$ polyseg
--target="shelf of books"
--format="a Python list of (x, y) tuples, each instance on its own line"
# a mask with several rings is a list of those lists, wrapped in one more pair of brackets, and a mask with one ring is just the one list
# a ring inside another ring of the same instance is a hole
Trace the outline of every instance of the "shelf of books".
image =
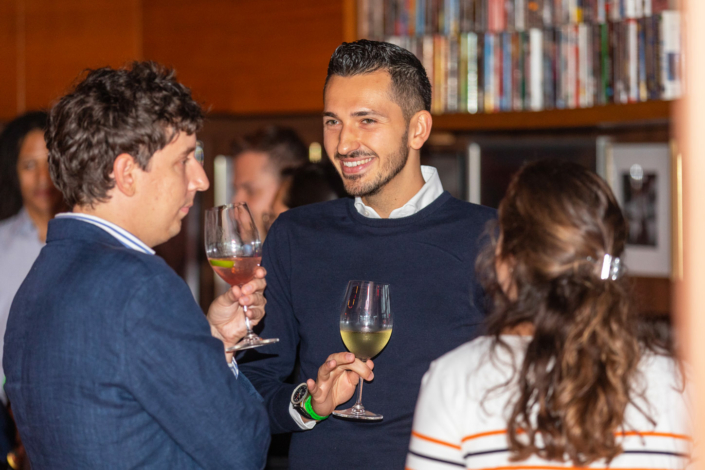
[(433, 87), (434, 128), (457, 129), (537, 128), (546, 127), (591, 126), (598, 124), (669, 119), (670, 102), (682, 94), (681, 17), (672, 0), (358, 0), (357, 23), (359, 37), (393, 42), (413, 52), (423, 63)]

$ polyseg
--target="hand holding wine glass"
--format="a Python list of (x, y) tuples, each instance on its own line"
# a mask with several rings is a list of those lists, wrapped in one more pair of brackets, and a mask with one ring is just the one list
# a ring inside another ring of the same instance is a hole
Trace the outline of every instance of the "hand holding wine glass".
[[(340, 330), (343, 341), (348, 349), (360, 360), (367, 361), (381, 352), (388, 342), (391, 336), (393, 325), (393, 321), (390, 303), (389, 285), (367, 281), (350, 281), (347, 287), (340, 317)], [(381, 420), (383, 416), (366, 410), (361, 403), (363, 380), (360, 376), (358, 390), (358, 399), (354, 406), (346, 410), (334, 411), (333, 415), (341, 418), (367, 420)]]
[[(242, 286), (252, 280), (255, 272), (261, 261), (261, 242), (255, 224), (248, 207), (245, 203), (239, 203), (212, 208), (206, 211), (205, 234), (206, 252), (211, 266), (217, 274), (232, 286)], [(261, 339), (252, 331), (249, 318), (245, 315), (247, 334), (240, 342), (227, 351), (255, 348), (276, 342), (278, 338), (266, 339)], [(243, 307), (246, 313), (247, 308)]]

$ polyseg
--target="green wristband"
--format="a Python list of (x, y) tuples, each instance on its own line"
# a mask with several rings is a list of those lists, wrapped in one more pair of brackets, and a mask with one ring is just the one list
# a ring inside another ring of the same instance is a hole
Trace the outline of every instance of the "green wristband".
[(328, 416), (321, 416), (316, 413), (315, 412), (312, 407), (311, 402), (311, 396), (308, 396), (304, 403), (304, 409), (314, 420), (319, 421), (325, 420)]

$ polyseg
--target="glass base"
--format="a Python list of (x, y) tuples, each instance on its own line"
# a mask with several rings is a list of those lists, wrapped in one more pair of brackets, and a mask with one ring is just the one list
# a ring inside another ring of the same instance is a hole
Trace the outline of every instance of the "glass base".
[(332, 415), (342, 418), (347, 419), (367, 420), (372, 421), (381, 420), (383, 419), (383, 415), (373, 413), (364, 409), (358, 409), (357, 410), (355, 406), (345, 410), (336, 410), (332, 412)]
[(231, 347), (226, 349), (227, 352), (237, 351), (255, 348), (278, 342), (280, 340), (277, 338), (263, 339), (254, 334), (246, 336), (239, 342), (235, 345)]

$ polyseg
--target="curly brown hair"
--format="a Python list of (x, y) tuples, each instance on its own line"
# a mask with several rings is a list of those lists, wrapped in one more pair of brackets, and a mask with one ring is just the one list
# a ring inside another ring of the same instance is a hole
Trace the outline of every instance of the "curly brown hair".
[(49, 163), (52, 180), (62, 193), (69, 208), (76, 205), (89, 206), (105, 201), (115, 184), (111, 175), (116, 157), (124, 153), (131, 155), (143, 171), (147, 169), (152, 155), (172, 141), (180, 131), (190, 135), (200, 130), (203, 122), (203, 110), (193, 99), (189, 89), (176, 81), (174, 71), (153, 62), (134, 62), (131, 67), (116, 70), (107, 67), (89, 71), (85, 79), (78, 83), (73, 91), (60, 99), (50, 112), (48, 128), (45, 137), (49, 151)]
[[(636, 405), (635, 398), (644, 396), (634, 386), (640, 360), (646, 350), (659, 350), (659, 344), (649, 331), (638, 328), (639, 319), (632, 306), (629, 283), (626, 278), (602, 280), (599, 273), (604, 254), (621, 257), (626, 243), (627, 223), (609, 186), (596, 174), (577, 164), (553, 161), (542, 161), (525, 166), (515, 175), (499, 208), (497, 234), (478, 259), (478, 269), (484, 287), (493, 304), (487, 327), (495, 346), (509, 347), (499, 336), (520, 325), (531, 323), (534, 331), (521, 366), (516, 369), (514, 382), (518, 387), (508, 420), (508, 439), (512, 460), (523, 460), (535, 454), (547, 460), (567, 461), (581, 467), (603, 458), (608, 462), (623, 451), (614, 433), (623, 426), (627, 405), (637, 406), (648, 419), (648, 414)], [(499, 261), (511, 266), (509, 288), (504, 290), (498, 281), (495, 265)]]

